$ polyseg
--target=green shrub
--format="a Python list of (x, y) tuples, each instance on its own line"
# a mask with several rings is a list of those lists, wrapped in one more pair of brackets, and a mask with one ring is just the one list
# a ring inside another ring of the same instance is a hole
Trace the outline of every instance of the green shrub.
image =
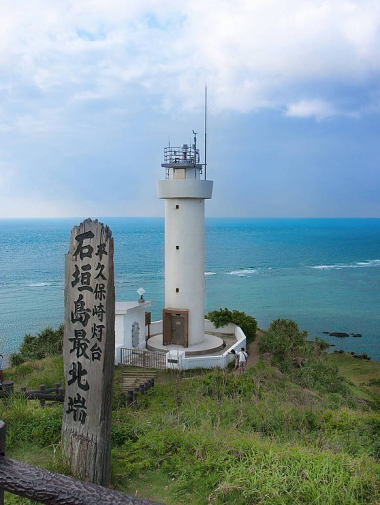
[(52, 404), (43, 409), (39, 406), (39, 400), (29, 400), (25, 398), (11, 395), (5, 402), (0, 403), (0, 417), (6, 424), (6, 440), (8, 449), (25, 444), (33, 444), (36, 446), (45, 447), (52, 444), (59, 444), (61, 433), (62, 409), (64, 404)]
[(337, 367), (327, 364), (321, 359), (309, 359), (302, 367), (296, 370), (294, 378), (299, 385), (325, 393), (338, 393), (345, 395), (348, 391), (347, 386), (343, 378), (339, 375)]
[(316, 336), (314, 343), (316, 347), (319, 351), (323, 351), (329, 348), (330, 346), (330, 344), (326, 341), (317, 337)]
[(64, 328), (62, 324), (57, 330), (53, 330), (50, 326), (46, 328), (36, 336), (26, 334), (18, 352), (14, 353), (10, 355), (10, 367), (17, 366), (27, 361), (31, 361), (43, 359), (49, 356), (57, 355), (62, 353), (63, 335)]
[(206, 316), (206, 320), (207, 319), (214, 323), (215, 328), (219, 328), (231, 323), (235, 324), (241, 328), (247, 338), (247, 341), (253, 341), (256, 334), (257, 328), (257, 322), (255, 318), (251, 316), (247, 315), (243, 312), (235, 310), (230, 311), (230, 310), (226, 308), (222, 309), (222, 308), (218, 310), (209, 312)]
[(272, 354), (275, 362), (281, 362), (290, 359), (302, 358), (311, 355), (311, 347), (307, 340), (307, 331), (299, 331), (297, 323), (292, 320), (279, 318), (271, 323), (266, 334), (261, 337), (259, 345), (260, 351), (263, 353), (267, 352)]

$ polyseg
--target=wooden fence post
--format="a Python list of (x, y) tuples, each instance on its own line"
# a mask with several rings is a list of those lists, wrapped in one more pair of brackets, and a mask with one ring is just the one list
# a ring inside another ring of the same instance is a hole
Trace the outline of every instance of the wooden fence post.
[[(44, 384), (43, 384), (41, 385), (40, 385), (39, 389), (41, 393), (44, 393), (46, 388)], [(43, 409), (45, 406), (45, 401), (44, 399), (40, 399), (40, 405)]]
[(134, 391), (132, 390), (128, 390), (127, 393), (127, 405), (129, 406), (133, 405), (134, 397)]
[(7, 392), (9, 395), (9, 393), (13, 393), (14, 389), (14, 382), (10, 380), (4, 380), (3, 383), (3, 391)]
[(134, 387), (134, 403), (136, 404), (138, 400), (139, 387)]
[[(6, 432), (6, 427), (4, 422), (0, 420), (0, 457), (1, 457), (5, 456), (5, 452)], [(0, 505), (4, 505), (4, 490), (0, 488)]]

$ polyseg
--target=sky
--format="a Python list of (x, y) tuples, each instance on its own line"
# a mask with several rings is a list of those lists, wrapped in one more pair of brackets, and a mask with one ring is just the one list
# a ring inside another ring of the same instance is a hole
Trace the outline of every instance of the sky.
[(164, 203), (157, 198), (156, 181), (166, 177), (162, 167), (164, 146), (191, 143), (194, 129), (203, 158), (205, 134), (205, 88), (207, 84), (207, 178), (214, 181), (213, 199), (206, 203), (206, 215), (212, 217), (380, 217), (380, 0), (0, 0), (0, 218), (41, 217), (83, 217), (164, 216)]

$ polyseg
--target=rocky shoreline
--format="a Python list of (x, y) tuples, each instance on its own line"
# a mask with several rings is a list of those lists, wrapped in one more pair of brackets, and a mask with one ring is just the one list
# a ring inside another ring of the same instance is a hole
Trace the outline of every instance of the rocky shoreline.
[[(351, 333), (351, 334), (344, 332), (334, 332), (324, 331), (323, 334), (331, 336), (338, 338), (347, 338), (351, 336), (351, 337), (356, 338), (361, 338), (363, 334), (359, 333)], [(370, 360), (372, 359), (367, 355), (367, 353), (358, 354), (352, 351), (348, 353), (350, 354), (355, 358)], [(347, 351), (339, 350), (334, 350), (334, 353), (344, 353)], [(335, 344), (330, 344), (330, 347), (335, 347)]]

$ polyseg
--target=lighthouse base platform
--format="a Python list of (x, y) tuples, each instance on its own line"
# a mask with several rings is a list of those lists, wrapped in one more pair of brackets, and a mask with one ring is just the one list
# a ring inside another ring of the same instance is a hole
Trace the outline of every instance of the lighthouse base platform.
[(168, 345), (163, 345), (163, 335), (159, 334), (152, 336), (146, 343), (146, 349), (153, 351), (162, 351), (166, 352), (175, 350), (176, 351), (180, 350), (185, 351), (185, 357), (204, 355), (210, 355), (214, 353), (218, 353), (226, 347), (226, 345), (222, 338), (211, 334), (204, 334), (204, 341), (195, 345), (191, 345), (186, 348), (181, 345), (172, 344)]

